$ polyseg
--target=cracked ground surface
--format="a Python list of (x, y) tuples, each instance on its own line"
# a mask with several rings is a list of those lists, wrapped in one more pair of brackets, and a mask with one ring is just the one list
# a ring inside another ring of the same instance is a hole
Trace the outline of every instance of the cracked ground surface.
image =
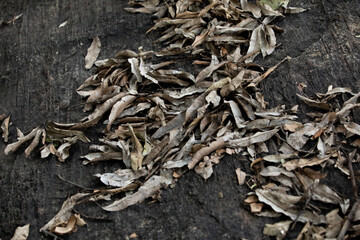
[[(81, 108), (67, 109), (81, 102), (75, 90), (90, 73), (84, 69), (84, 55), (94, 36), (99, 36), (102, 43), (100, 58), (107, 58), (124, 49), (136, 49), (141, 46), (148, 50), (156, 48), (152, 43), (159, 33), (144, 34), (153, 23), (148, 15), (126, 13), (123, 9), (127, 1), (19, 1), (0, 1), (0, 19), (9, 19), (22, 12), (22, 17), (13, 24), (0, 28), (0, 113), (10, 113), (13, 125), (27, 131), (48, 121), (69, 122), (77, 121), (84, 116)], [(250, 214), (241, 204), (248, 190), (247, 186), (238, 186), (235, 173), (237, 167), (248, 170), (249, 163), (237, 157), (226, 157), (215, 167), (213, 176), (205, 182), (193, 172), (186, 173), (174, 187), (163, 190), (160, 202), (149, 205), (148, 201), (120, 212), (106, 213), (95, 204), (79, 206), (78, 211), (87, 216), (106, 218), (112, 221), (87, 219), (88, 225), (66, 239), (124, 239), (134, 232), (142, 239), (262, 239), (262, 229), (265, 224), (280, 221), (276, 219), (259, 218)], [(257, 61), (268, 68), (287, 55), (293, 59), (282, 65), (261, 84), (265, 98), (272, 106), (283, 104), (291, 106), (301, 103), (296, 97), (298, 83), (304, 82), (309, 86), (303, 91), (310, 96), (317, 92), (324, 92), (328, 85), (351, 87), (355, 92), (360, 90), (360, 40), (355, 37), (360, 34), (360, 2), (356, 0), (340, 1), (296, 0), (292, 5), (306, 8), (310, 11), (278, 19), (275, 23), (286, 31), (277, 38), (281, 44), (271, 56)], [(97, 180), (92, 175), (99, 172), (113, 171), (120, 166), (116, 163), (102, 163), (90, 166), (82, 166), (79, 156), (87, 152), (86, 144), (78, 144), (71, 149), (71, 158), (65, 163), (59, 163), (54, 157), (44, 160), (36, 152), (26, 159), (21, 150), (6, 157), (3, 153), (5, 145), (1, 139), (0, 144), (0, 239), (10, 239), (17, 225), (31, 224), (29, 239), (47, 239), (37, 231), (54, 216), (68, 195), (78, 192), (79, 188), (65, 183), (57, 178), (58, 173), (64, 178), (87, 187), (96, 186)], [(336, 173), (329, 173), (328, 180), (334, 188), (342, 194), (348, 194), (351, 190), (346, 178)], [(15, 141), (15, 128), (12, 127), (10, 142)], [(97, 131), (88, 133), (90, 138), (97, 139)], [(58, 26), (65, 21), (69, 21), (62, 29)], [(360, 113), (354, 119), (360, 123)], [(306, 107), (300, 104), (302, 111)]]

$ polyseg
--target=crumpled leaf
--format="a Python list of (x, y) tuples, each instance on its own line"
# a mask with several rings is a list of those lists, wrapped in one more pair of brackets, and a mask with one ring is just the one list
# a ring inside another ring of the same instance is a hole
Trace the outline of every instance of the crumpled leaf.
[(41, 152), (41, 158), (47, 158), (51, 153), (50, 149), (50, 145), (45, 145), (41, 151), (40, 154)]
[(286, 138), (288, 144), (296, 150), (298, 150), (302, 149), (304, 145), (305, 145), (309, 138), (319, 131), (320, 127), (316, 126), (314, 125), (316, 124), (309, 123), (307, 124), (306, 124), (301, 128), (288, 136), (287, 139)]
[(100, 178), (101, 182), (108, 186), (118, 187), (122, 188), (127, 186), (133, 182), (135, 180), (147, 174), (147, 171), (143, 170), (135, 171), (131, 169), (120, 169), (113, 173), (96, 174), (93, 176), (96, 176)]
[(90, 47), (88, 48), (86, 57), (85, 58), (85, 67), (86, 69), (90, 69), (93, 65), (99, 55), (100, 51), (101, 43), (99, 38), (95, 36)]
[(72, 215), (72, 211), (74, 207), (80, 199), (89, 195), (88, 193), (78, 193), (68, 198), (63, 204), (59, 212), (46, 224), (40, 229), (40, 233), (46, 230), (53, 232), (56, 227), (61, 225), (63, 224), (67, 224), (69, 220)]
[(56, 153), (55, 154), (60, 162), (65, 162), (65, 161), (69, 156), (69, 151), (73, 143), (75, 143), (77, 139), (77, 137), (74, 137), (60, 145), (58, 149), (56, 149)]
[(276, 39), (274, 30), (269, 26), (263, 23), (258, 26), (258, 27), (254, 29), (251, 36), (250, 43), (247, 53), (248, 54), (253, 54), (252, 56), (248, 58), (245, 62), (250, 62), (261, 52), (263, 57), (264, 57), (271, 54), (274, 50), (276, 45)]
[(142, 77), (140, 72), (139, 65), (140, 64), (138, 59), (136, 58), (129, 58), (128, 61), (131, 65), (131, 72), (136, 76), (137, 82), (142, 82)]
[(257, 4), (261, 9), (262, 13), (266, 16), (272, 16), (270, 17), (277, 16), (283, 16), (279, 11), (275, 10), (270, 6), (266, 4), (259, 2), (257, 2)]
[(262, 16), (261, 11), (261, 10), (256, 4), (250, 3), (249, 4), (248, 0), (242, 0), (240, 1), (241, 3), (241, 8), (245, 11), (250, 11), (253, 15), (256, 18), (260, 18)]
[(206, 97), (207, 98), (205, 98), (208, 103), (212, 103), (214, 107), (216, 107), (220, 104), (221, 98), (217, 93), (215, 90), (211, 91)]
[(86, 225), (86, 222), (81, 218), (80, 214), (74, 214), (73, 216), (72, 214), (66, 224), (65, 223), (55, 227), (53, 231), (53, 232), (57, 234), (62, 235), (74, 232), (78, 231), (77, 230), (77, 226), (82, 226)]
[(209, 178), (212, 174), (213, 173), (212, 162), (208, 159), (209, 160), (204, 160), (204, 161), (199, 163), (198, 166), (195, 167), (195, 172), (203, 177), (205, 180)]
[(153, 195), (162, 188), (165, 187), (170, 184), (172, 180), (162, 176), (153, 175), (155, 176), (150, 177), (144, 184), (144, 185), (139, 188), (138, 191), (119, 200), (115, 201), (111, 204), (102, 208), (107, 211), (119, 211), (124, 209), (137, 203), (139, 203), (143, 201), (147, 198), (152, 196)]
[(53, 232), (60, 235), (69, 234), (67, 233), (75, 232), (76, 230), (76, 219), (74, 215), (71, 215), (67, 222), (65, 226), (56, 226)]
[(29, 230), (30, 224), (27, 224), (21, 227), (17, 227), (13, 236), (11, 239), (12, 240), (25, 240), (27, 239), (29, 234)]

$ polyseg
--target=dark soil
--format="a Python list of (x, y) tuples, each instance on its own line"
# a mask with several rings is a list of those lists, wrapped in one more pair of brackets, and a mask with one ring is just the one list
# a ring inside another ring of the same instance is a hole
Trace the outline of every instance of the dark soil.
[[(152, 44), (158, 33), (144, 34), (152, 24), (152, 18), (147, 15), (126, 13), (123, 9), (127, 1), (110, 0), (54, 1), (10, 1), (2, 0), (0, 4), (0, 20), (6, 21), (19, 14), (24, 13), (14, 24), (0, 27), (0, 113), (10, 114), (12, 124), (10, 142), (16, 141), (16, 126), (25, 132), (48, 121), (73, 122), (85, 117), (81, 107), (66, 110), (82, 102), (75, 89), (92, 73), (84, 69), (84, 56), (94, 36), (99, 36), (102, 45), (99, 59), (111, 57), (119, 50), (128, 49), (136, 50), (141, 45), (147, 51), (158, 47)], [(106, 213), (94, 203), (77, 207), (78, 211), (86, 216), (110, 219), (109, 221), (86, 218), (88, 224), (64, 239), (125, 239), (134, 232), (142, 239), (261, 239), (264, 224), (280, 220), (255, 217), (240, 204), (249, 190), (246, 186), (238, 186), (235, 173), (236, 167), (247, 168), (248, 163), (236, 157), (225, 157), (215, 168), (214, 175), (206, 182), (193, 172), (186, 173), (173, 188), (163, 190), (160, 202), (153, 203), (145, 202), (120, 212)], [(294, 0), (291, 5), (309, 8), (308, 12), (288, 16), (275, 22), (286, 31), (277, 37), (280, 44), (273, 55), (258, 61), (267, 68), (288, 55), (293, 59), (285, 63), (261, 84), (266, 99), (272, 107), (283, 103), (289, 106), (299, 104), (302, 111), (307, 110), (296, 97), (299, 82), (306, 83), (305, 93), (309, 95), (326, 91), (328, 85), (351, 87), (355, 92), (360, 90), (360, 40), (354, 36), (360, 35), (360, 0), (339, 1), (335, 0)], [(17, 226), (30, 223), (30, 239), (51, 239), (40, 234), (39, 229), (57, 213), (66, 197), (81, 190), (62, 181), (56, 175), (87, 187), (93, 187), (99, 182), (92, 174), (110, 172), (117, 169), (118, 163), (108, 162), (84, 167), (78, 157), (87, 152), (87, 144), (78, 144), (71, 149), (71, 158), (65, 163), (60, 163), (53, 156), (43, 161), (38, 151), (26, 159), (22, 148), (8, 157), (3, 154), (5, 143), (0, 139), (0, 239), (10, 239)], [(326, 181), (342, 194), (349, 194), (351, 190), (346, 178), (336, 173), (330, 173)], [(87, 133), (94, 141), (98, 132)], [(59, 27), (66, 20), (68, 25)], [(360, 122), (359, 115), (355, 121)]]

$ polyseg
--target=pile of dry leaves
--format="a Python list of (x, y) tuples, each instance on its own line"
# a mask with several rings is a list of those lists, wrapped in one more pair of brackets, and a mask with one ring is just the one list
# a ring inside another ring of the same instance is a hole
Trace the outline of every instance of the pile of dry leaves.
[[(357, 150), (360, 146), (360, 125), (354, 122), (352, 115), (360, 105), (359, 100), (360, 93), (354, 93), (348, 88), (329, 88), (327, 93), (319, 94), (313, 99), (298, 95), (302, 101), (313, 109), (306, 123), (297, 121), (297, 106), (287, 110), (284, 105), (269, 109), (257, 85), (289, 57), (266, 71), (252, 61), (259, 54), (270, 55), (276, 47), (275, 31), (282, 32), (280, 28), (271, 24), (276, 17), (282, 17), (286, 13), (299, 13), (305, 9), (288, 7), (288, 0), (269, 1), (265, 0), (256, 2), (223, 0), (204, 1), (200, 0), (134, 0), (126, 10), (132, 12), (153, 14), (157, 19), (150, 31), (161, 29), (163, 34), (156, 42), (163, 44), (164, 48), (157, 52), (145, 51), (141, 48), (136, 52), (129, 50), (120, 51), (114, 58), (96, 61), (101, 47), (99, 38), (95, 37), (85, 59), (87, 70), (96, 65), (96, 73), (87, 79), (78, 89), (78, 93), (86, 99), (84, 110), (91, 113), (78, 123), (64, 124), (49, 122), (44, 129), (39, 127), (25, 135), (18, 129), (18, 141), (7, 146), (5, 154), (16, 151), (21, 145), (32, 140), (24, 152), (27, 157), (40, 144), (41, 158), (54, 154), (62, 162), (68, 158), (71, 145), (78, 141), (90, 142), (83, 132), (99, 123), (104, 124), (103, 137), (89, 147), (90, 153), (82, 157), (84, 165), (109, 160), (123, 161), (123, 168), (111, 173), (95, 174), (108, 188), (90, 192), (78, 193), (66, 200), (58, 214), (40, 230), (63, 235), (75, 231), (77, 226), (85, 225), (84, 220), (72, 211), (75, 205), (85, 201), (112, 201), (103, 205), (105, 211), (118, 211), (151, 197), (161, 189), (171, 184), (189, 169), (193, 169), (205, 179), (209, 178), (213, 171), (213, 165), (218, 163), (225, 154), (240, 154), (248, 157), (252, 171), (246, 173), (241, 169), (235, 169), (240, 184), (247, 183), (251, 191), (244, 201), (254, 215), (270, 217), (287, 216), (289, 220), (265, 226), (264, 234), (282, 239), (296, 222), (306, 223), (297, 239), (320, 239), (342, 237), (346, 235), (358, 236), (360, 225), (352, 224), (360, 218), (360, 211), (352, 162), (359, 162)], [(354, 189), (353, 203), (347, 198), (343, 198), (320, 180), (326, 177), (325, 167), (335, 167), (352, 180)], [(178, 70), (176, 60), (168, 60), (173, 55), (193, 60), (194, 69), (190, 71)], [(5, 118), (1, 127), (6, 141), (8, 136), (9, 118)], [(114, 200), (119, 192), (129, 192), (125, 197)], [(330, 204), (327, 208), (320, 208), (318, 202)], [(199, 66), (206, 66), (195, 75)]]

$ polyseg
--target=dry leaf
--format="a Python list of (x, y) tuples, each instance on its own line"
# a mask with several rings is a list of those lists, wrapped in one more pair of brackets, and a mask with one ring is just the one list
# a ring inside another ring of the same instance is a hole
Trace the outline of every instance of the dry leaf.
[(99, 152), (95, 153), (90, 153), (81, 157), (81, 158), (85, 158), (88, 160), (84, 160), (82, 164), (86, 165), (90, 163), (95, 163), (100, 161), (115, 160), (122, 160), (123, 158), (122, 153), (120, 152), (110, 152), (102, 153)]
[(99, 38), (98, 37), (94, 37), (93, 41), (90, 47), (88, 48), (86, 57), (85, 58), (85, 67), (86, 69), (90, 69), (93, 65), (99, 55), (100, 51), (101, 43)]
[(75, 214), (74, 215), (76, 219), (76, 225), (79, 226), (85, 226), (86, 224), (85, 220), (82, 218), (81, 218), (80, 214), (77, 213)]
[(286, 236), (286, 234), (289, 229), (290, 225), (293, 222), (289, 220), (287, 221), (283, 221), (273, 224), (266, 224), (265, 228), (263, 230), (263, 234), (270, 236), (275, 236), (278, 238), (276, 239), (281, 239)]
[(40, 233), (46, 230), (53, 232), (56, 227), (59, 226), (63, 224), (67, 224), (69, 220), (72, 215), (71, 212), (73, 208), (77, 203), (77, 201), (90, 194), (85, 193), (77, 193), (69, 198), (63, 203), (62, 207), (58, 213), (46, 224), (40, 229)]
[(195, 80), (195, 82), (199, 82), (207, 78), (208, 77), (210, 77), (212, 73), (218, 69), (226, 64), (226, 61), (221, 62), (216, 64), (211, 64), (207, 67), (202, 70), (198, 75)]
[(343, 220), (338, 214), (339, 209), (335, 209), (326, 214), (326, 224), (327, 222), (326, 237), (329, 238), (336, 238), (341, 229)]
[(4, 142), (6, 142), (7, 144), (8, 140), (9, 132), (10, 116), (6, 117), (8, 118), (4, 118), (6, 119), (2, 122), (1, 127), (3, 133), (2, 136), (4, 138)]
[(344, 126), (346, 130), (353, 134), (355, 134), (359, 136), (360, 136), (360, 125), (357, 124), (353, 122), (347, 122), (349, 123), (344, 123)]
[(119, 200), (115, 201), (111, 204), (105, 207), (103, 207), (104, 210), (109, 211), (119, 211), (137, 203), (141, 202), (147, 198), (150, 197), (163, 187), (165, 187), (170, 184), (172, 180), (164, 177), (162, 176), (157, 176), (155, 175), (148, 179), (144, 184), (144, 185), (139, 188), (138, 191)]
[(29, 230), (30, 224), (27, 224), (21, 227), (17, 227), (13, 236), (11, 239), (12, 240), (25, 240), (27, 239), (29, 234)]
[(34, 129), (27, 135), (22, 137), (20, 137), (19, 136), (18, 141), (7, 145), (7, 146), (4, 151), (5, 154), (7, 155), (12, 152), (14, 152), (23, 144), (28, 141), (29, 141), (35, 137), (37, 133), (40, 128), (38, 127)]
[(209, 160), (204, 161), (199, 163), (198, 166), (195, 167), (195, 172), (200, 175), (206, 180), (207, 179), (211, 176), (213, 172), (212, 164), (213, 163)]
[(311, 107), (317, 108), (328, 111), (331, 109), (331, 105), (327, 103), (323, 102), (321, 102), (309, 99), (309, 98), (302, 96), (298, 94), (297, 95), (298, 97), (308, 105)]
[(235, 171), (237, 176), (238, 183), (239, 185), (243, 185), (245, 182), (246, 177), (246, 173), (244, 172), (239, 168), (238, 167)]
[(208, 147), (204, 147), (197, 151), (192, 158), (191, 162), (188, 164), (188, 168), (190, 169), (194, 168), (197, 163), (203, 159), (203, 157), (208, 155), (212, 152), (216, 151), (218, 149), (222, 148), (227, 145), (226, 144), (224, 141), (220, 140), (212, 142), (211, 142)]
[(52, 122), (48, 122), (45, 128), (46, 132), (46, 135), (50, 138), (54, 140), (61, 140), (65, 137), (75, 137), (80, 140), (84, 142), (90, 142), (90, 141), (85, 135), (82, 131), (76, 130), (72, 130), (71, 128), (77, 124), (61, 125), (57, 124), (59, 123)]
[(295, 168), (300, 168), (314, 166), (321, 164), (329, 160), (330, 156), (326, 156), (326, 157), (319, 159), (318, 157), (314, 157), (310, 159), (305, 159), (303, 158), (291, 160), (286, 162), (282, 165), (287, 171), (291, 171), (297, 169)]
[(273, 130), (262, 132), (257, 132), (253, 135), (249, 137), (240, 138), (240, 139), (229, 140), (227, 143), (228, 146), (237, 147), (246, 147), (256, 143), (264, 142), (268, 140), (277, 133), (279, 129), (273, 129)]
[(136, 135), (131, 125), (128, 125), (129, 129), (131, 133), (133, 148), (130, 155), (131, 162), (131, 166), (134, 171), (141, 169), (143, 160), (143, 156), (142, 154), (143, 150), (143, 146), (142, 145), (136, 136)]
[(96, 174), (93, 176), (96, 176), (100, 178), (101, 182), (108, 186), (118, 187), (122, 188), (127, 186), (133, 182), (137, 179), (147, 174), (147, 171), (142, 170), (138, 171), (135, 171), (131, 169), (120, 169), (113, 173)]
[(77, 230), (76, 225), (76, 221), (77, 221), (75, 216), (73, 215), (71, 215), (67, 222), (63, 224), (67, 224), (64, 226), (56, 226), (53, 231), (55, 233), (61, 235), (67, 234), (73, 232), (75, 232)]
[(295, 177), (295, 175), (291, 172), (285, 170), (284, 168), (272, 166), (269, 166), (261, 170), (260, 174), (261, 176), (270, 177), (277, 177), (281, 175), (282, 174), (288, 177)]
[(123, 112), (126, 107), (136, 99), (136, 96), (128, 95), (129, 96), (125, 96), (112, 106), (112, 108), (111, 112), (109, 116), (109, 122), (106, 128), (108, 132), (109, 131), (110, 131), (112, 125), (116, 118)]
[(44, 132), (42, 131), (44, 130), (40, 129), (38, 130), (37, 130), (32, 142), (31, 143), (25, 150), (25, 157), (27, 158), (30, 154), (35, 148), (38, 144), (39, 144), (41, 135)]
[(303, 197), (285, 194), (277, 191), (258, 189), (257, 188), (255, 192), (260, 201), (268, 205), (275, 211), (283, 214), (289, 217), (293, 220), (297, 220), (302, 222), (306, 222), (310, 221), (316, 224), (323, 223), (325, 222), (324, 216), (320, 216), (316, 214), (306, 210), (300, 212), (296, 205)]
[(250, 205), (251, 213), (260, 213), (264, 205), (263, 203), (251, 203)]

